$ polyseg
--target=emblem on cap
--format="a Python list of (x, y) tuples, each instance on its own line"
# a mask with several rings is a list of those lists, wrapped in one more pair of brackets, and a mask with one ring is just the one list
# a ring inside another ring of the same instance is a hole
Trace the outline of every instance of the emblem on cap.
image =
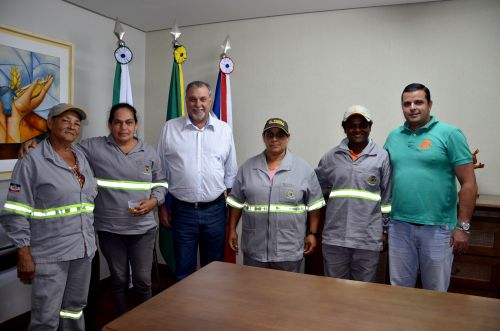
[(270, 119), (268, 122), (268, 124), (278, 124), (284, 126), (285, 124), (282, 120), (278, 119)]

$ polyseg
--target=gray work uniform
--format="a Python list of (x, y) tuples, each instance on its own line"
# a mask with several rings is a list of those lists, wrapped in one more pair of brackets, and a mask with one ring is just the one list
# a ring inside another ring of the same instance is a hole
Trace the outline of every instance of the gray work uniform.
[(304, 160), (287, 151), (271, 182), (264, 152), (247, 160), (240, 168), (227, 202), (232, 207), (242, 210), (242, 249), (245, 255), (254, 260), (264, 262), (298, 261), (303, 258), (304, 241), (306, 234), (307, 212), (319, 209), (325, 205), (320, 186), (314, 171)]
[[(329, 151), (322, 157), (316, 170), (317, 176), (323, 191), (329, 191), (322, 241), (325, 261), (328, 260), (329, 245), (339, 246), (345, 248), (378, 252), (374, 253), (366, 252), (369, 256), (375, 256), (375, 260), (370, 262), (371, 268), (374, 273), (378, 262), (378, 253), (383, 247), (382, 239), (383, 219), (387, 217), (390, 210), (391, 188), (391, 170), (389, 157), (387, 152), (376, 144), (370, 139), (368, 144), (357, 159), (353, 160), (349, 152), (348, 139), (344, 138), (340, 144)], [(355, 252), (362, 259), (369, 260), (361, 256), (361, 252)]]
[(99, 190), (99, 194), (95, 202), (95, 227), (98, 233), (100, 249), (107, 261), (111, 276), (111, 286), (118, 312), (123, 315), (128, 309), (128, 303), (129, 279), (132, 279), (134, 299), (135, 303), (141, 303), (151, 298), (151, 270), (153, 262), (153, 253), (157, 226), (153, 211), (143, 215), (134, 215), (129, 211), (128, 201), (134, 201), (147, 200), (153, 197), (157, 199), (159, 205), (164, 203), (167, 185), (159, 157), (154, 149), (140, 139), (129, 153), (125, 154), (116, 143), (112, 135), (105, 137), (98, 137), (86, 139), (80, 142), (78, 146), (84, 151), (96, 175)]
[(56, 329), (59, 324), (66, 329), (84, 330), (82, 311), (86, 303), (90, 274), (91, 260), (96, 249), (93, 225), (94, 200), (97, 194), (97, 184), (90, 167), (82, 152), (76, 148), (71, 147), (77, 158), (79, 172), (86, 178), (83, 188), (71, 169), (58, 155), (46, 139), (40, 145), (18, 162), (14, 168), (7, 198), (1, 214), (1, 223), (7, 234), (13, 241), (16, 247), (30, 247), (35, 264), (35, 274), (32, 290), (32, 307), (30, 331), (49, 327)]
[(161, 163), (154, 149), (140, 140), (128, 154), (123, 153), (110, 134), (106, 137), (97, 137), (82, 140), (78, 145), (84, 152), (96, 176), (99, 189), (99, 194), (95, 202), (95, 227), (97, 231), (104, 231), (119, 234), (130, 235), (143, 234), (157, 227), (153, 212), (139, 216), (133, 216), (128, 210), (128, 201), (146, 200), (155, 197), (160, 205), (164, 203), (167, 186), (164, 173), (161, 168)]

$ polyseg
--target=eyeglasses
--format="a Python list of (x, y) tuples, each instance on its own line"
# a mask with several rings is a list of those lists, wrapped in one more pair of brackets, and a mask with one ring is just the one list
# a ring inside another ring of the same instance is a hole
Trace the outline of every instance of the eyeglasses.
[(283, 139), (288, 136), (286, 133), (280, 130), (279, 132), (275, 133), (274, 133), (270, 131), (266, 131), (264, 134), (265, 138), (270, 140), (276, 137), (278, 139)]

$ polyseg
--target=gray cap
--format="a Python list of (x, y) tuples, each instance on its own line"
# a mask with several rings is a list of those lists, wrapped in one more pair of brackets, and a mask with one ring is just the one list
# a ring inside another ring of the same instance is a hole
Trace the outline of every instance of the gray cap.
[(81, 108), (77, 106), (71, 104), (65, 103), (59, 103), (51, 108), (48, 115), (48, 119), (58, 116), (65, 112), (70, 110), (73, 111), (79, 115), (80, 119), (81, 120), (85, 120), (87, 116), (86, 112)]
[(354, 105), (350, 107), (349, 107), (347, 111), (344, 113), (343, 120), (342, 122), (346, 122), (349, 117), (353, 115), (360, 115), (364, 117), (368, 122), (372, 122), (372, 116), (369, 110), (365, 107), (361, 105)]

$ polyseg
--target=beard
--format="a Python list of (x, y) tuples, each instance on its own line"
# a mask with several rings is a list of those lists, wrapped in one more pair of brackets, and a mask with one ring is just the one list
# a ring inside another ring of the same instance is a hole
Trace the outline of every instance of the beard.
[(205, 120), (207, 118), (208, 114), (203, 111), (200, 110), (200, 111), (193, 110), (190, 115), (191, 120), (195, 122), (201, 122)]

